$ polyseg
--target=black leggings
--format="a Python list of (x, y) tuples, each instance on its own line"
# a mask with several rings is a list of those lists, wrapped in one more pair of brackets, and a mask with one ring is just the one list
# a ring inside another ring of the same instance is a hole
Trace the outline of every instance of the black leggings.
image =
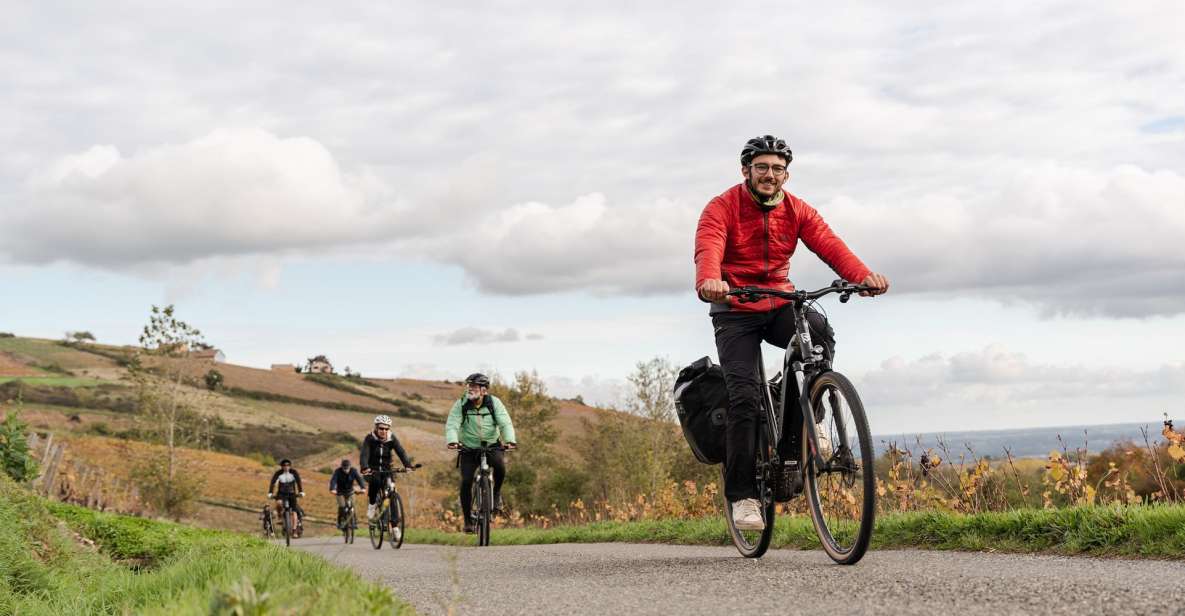
[[(459, 463), (461, 472), (460, 497), (462, 510), (466, 524), (470, 520), (472, 499), (472, 483), (480, 463), (480, 453), (459, 453)], [(495, 451), (488, 454), (488, 461), (493, 470), (495, 501), (496, 502), (502, 486), (505, 475), (504, 452), (500, 451)]]
[[(735, 312), (718, 313), (712, 317), (720, 364), (723, 369), (729, 401), (726, 417), (725, 497), (732, 501), (757, 497), (754, 467), (756, 454), (754, 446), (761, 408), (761, 387), (759, 365), (761, 359), (760, 344), (764, 341), (784, 349), (796, 332), (791, 306), (787, 305), (769, 312)], [(808, 307), (804, 312), (813, 343), (824, 347), (824, 353), (829, 359), (834, 353), (834, 332), (822, 314)], [(787, 431), (778, 451), (790, 453), (788, 443), (798, 438)], [(785, 417), (785, 424), (792, 427), (801, 421), (801, 417)], [(792, 380), (788, 389), (790, 395), (797, 395), (797, 386)], [(793, 379), (792, 374), (783, 377)]]

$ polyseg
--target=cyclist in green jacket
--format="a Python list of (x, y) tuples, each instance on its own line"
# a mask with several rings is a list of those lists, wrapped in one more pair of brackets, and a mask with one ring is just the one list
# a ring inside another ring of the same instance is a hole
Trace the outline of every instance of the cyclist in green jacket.
[[(488, 393), (490, 379), (481, 373), (475, 373), (466, 378), (466, 394), (455, 403), (450, 411), (446, 424), (445, 440), (449, 449), (479, 448), (484, 441), (489, 446), (502, 441), (508, 450), (516, 449), (516, 439), (510, 414), (500, 399)], [(475, 532), (471, 514), (471, 487), (481, 456), (475, 452), (462, 451), (459, 455), (459, 465), (461, 473), (460, 496), (465, 533)], [(503, 451), (495, 451), (488, 455), (488, 460), (494, 471), (494, 509), (502, 510), (501, 489), (505, 475), (505, 467)]]

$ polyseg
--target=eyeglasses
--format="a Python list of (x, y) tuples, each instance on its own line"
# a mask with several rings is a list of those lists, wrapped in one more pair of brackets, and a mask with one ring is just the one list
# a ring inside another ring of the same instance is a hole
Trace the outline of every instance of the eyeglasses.
[(376, 426), (375, 430), (378, 431), (387, 431), (391, 428), (387, 427), (381, 426)]
[(783, 175), (787, 172), (787, 167), (780, 165), (771, 165), (764, 163), (760, 163), (756, 164), (751, 164), (750, 169), (760, 175), (763, 175), (772, 170), (775, 176), (779, 176)]

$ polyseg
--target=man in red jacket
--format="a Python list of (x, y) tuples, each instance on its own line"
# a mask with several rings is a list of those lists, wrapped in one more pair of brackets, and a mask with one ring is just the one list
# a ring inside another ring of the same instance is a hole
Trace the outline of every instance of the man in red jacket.
[[(873, 287), (872, 296), (888, 291), (889, 280), (866, 267), (834, 233), (812, 206), (781, 189), (789, 178), (787, 169), (793, 154), (784, 141), (769, 135), (748, 140), (740, 154), (741, 170), (744, 181), (712, 199), (701, 214), (695, 237), (696, 291), (701, 300), (712, 302), (711, 313), (719, 357), (728, 390), (729, 408), (726, 417), (725, 497), (731, 501), (735, 526), (747, 530), (764, 529), (754, 476), (755, 453), (754, 449), (761, 388), (758, 366), (761, 340), (785, 349), (796, 329), (786, 300), (770, 298), (742, 305), (726, 295), (732, 287), (749, 286), (794, 290), (788, 278), (790, 260), (800, 240), (844, 279)], [(823, 315), (809, 307), (805, 312), (813, 340), (822, 342), (828, 357), (834, 352), (834, 332)]]

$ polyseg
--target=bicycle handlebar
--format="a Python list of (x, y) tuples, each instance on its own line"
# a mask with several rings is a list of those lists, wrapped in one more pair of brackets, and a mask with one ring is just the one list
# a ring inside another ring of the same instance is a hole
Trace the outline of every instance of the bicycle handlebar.
[(765, 297), (775, 297), (800, 303), (819, 298), (832, 293), (840, 294), (840, 303), (846, 303), (852, 294), (876, 290), (872, 287), (867, 285), (855, 284), (842, 280), (836, 280), (830, 286), (813, 291), (785, 291), (776, 289), (747, 286), (730, 290), (726, 295), (736, 297), (740, 303), (749, 303), (757, 301)]
[(418, 463), (410, 467), (382, 469), (366, 469), (370, 472), (366, 474), (380, 474), (403, 473), (407, 473), (413, 471), (422, 467), (422, 464)]
[(471, 452), (476, 453), (486, 451), (484, 452), (503, 451), (513, 450), (505, 445), (504, 445), (497, 444), (484, 447), (471, 448), (461, 445), (456, 449), (462, 453), (467, 453)]

